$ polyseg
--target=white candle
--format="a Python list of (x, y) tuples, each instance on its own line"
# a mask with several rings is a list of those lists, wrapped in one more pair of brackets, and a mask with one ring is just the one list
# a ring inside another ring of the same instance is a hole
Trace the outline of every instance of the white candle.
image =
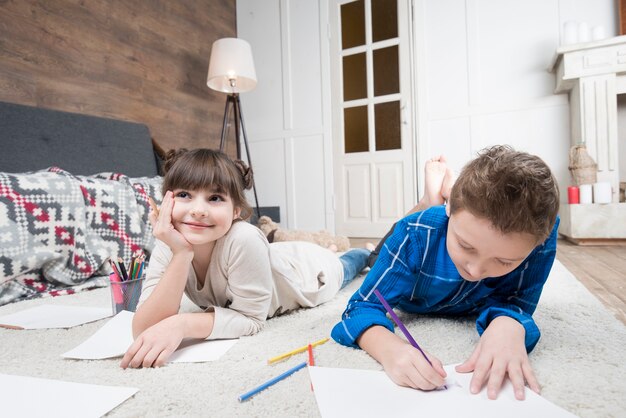
[(590, 40), (590, 36), (589, 27), (587, 23), (588, 22), (580, 22), (578, 26), (578, 42), (580, 43), (589, 42)]
[(584, 184), (579, 186), (579, 192), (580, 204), (590, 204), (593, 202), (592, 197), (592, 185), (590, 184)]
[(611, 203), (612, 199), (611, 192), (611, 184), (608, 182), (598, 182), (593, 184), (593, 197), (594, 203), (603, 204)]
[(561, 41), (561, 45), (567, 45), (576, 44), (578, 41), (578, 22), (574, 21), (566, 21), (563, 25), (563, 29)]
[(601, 26), (596, 26), (592, 28), (591, 33), (591, 37), (593, 41), (596, 41), (601, 40), (606, 38), (605, 34), (604, 27), (600, 25)]

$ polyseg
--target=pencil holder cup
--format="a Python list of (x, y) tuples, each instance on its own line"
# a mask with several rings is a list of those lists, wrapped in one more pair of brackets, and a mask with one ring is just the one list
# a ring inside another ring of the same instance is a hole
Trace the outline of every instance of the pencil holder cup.
[(135, 312), (141, 294), (144, 278), (122, 281), (110, 281), (112, 308), (113, 314), (115, 315), (123, 310)]

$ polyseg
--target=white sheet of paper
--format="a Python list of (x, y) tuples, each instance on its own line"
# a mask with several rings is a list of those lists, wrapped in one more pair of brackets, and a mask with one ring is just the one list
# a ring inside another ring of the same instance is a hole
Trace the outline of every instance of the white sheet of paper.
[[(61, 357), (79, 359), (102, 359), (122, 356), (133, 342), (132, 333), (132, 320), (134, 313), (126, 311), (122, 311), (109, 321), (93, 335), (78, 346), (62, 355)], [(169, 362), (204, 362), (217, 360), (231, 348), (238, 340), (234, 340), (186, 341), (171, 355)]]
[(134, 313), (127, 311), (122, 311), (104, 324), (95, 334), (73, 349), (63, 354), (61, 357), (79, 359), (103, 359), (121, 356), (133, 342), (132, 331), (132, 320)]
[(507, 381), (496, 400), (488, 400), (485, 388), (480, 394), (472, 395), (469, 391), (469, 384), (472, 375), (456, 373), (453, 365), (446, 366), (448, 390), (426, 392), (398, 386), (383, 371), (379, 371), (318, 367), (309, 367), (310, 374), (318, 407), (323, 418), (352, 416), (381, 418), (379, 417), (451, 416), (489, 418), (512, 417), (524, 418), (546, 416), (553, 418), (576, 416), (555, 405), (528, 389), (525, 401), (516, 401), (511, 383)]
[(170, 357), (169, 362), (177, 362), (186, 363), (201, 362), (216, 361), (231, 348), (237, 343), (238, 339), (229, 339), (227, 340), (208, 340), (183, 342), (178, 348)]
[(2, 415), (9, 417), (101, 417), (135, 394), (139, 390), (135, 388), (95, 385), (13, 375), (0, 374), (0, 392), (2, 396)]
[(72, 306), (48, 305), (41, 305), (0, 317), (0, 326), (4, 326), (12, 328), (29, 329), (68, 328), (102, 319), (112, 315), (111, 307), (103, 308)]

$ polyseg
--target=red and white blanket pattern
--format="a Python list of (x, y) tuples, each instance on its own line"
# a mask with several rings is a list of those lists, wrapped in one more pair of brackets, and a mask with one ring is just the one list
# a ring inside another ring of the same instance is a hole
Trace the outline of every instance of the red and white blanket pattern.
[(107, 261), (109, 257), (121, 257), (125, 260), (130, 260), (132, 254), (139, 250), (149, 253), (154, 244), (151, 227), (148, 221), (149, 206), (148, 201), (149, 195), (160, 203), (162, 178), (129, 178), (123, 175), (111, 173), (103, 173), (93, 176), (76, 176), (54, 167), (45, 170), (20, 174), (0, 173), (0, 305), (28, 298), (73, 293), (80, 290), (106, 285), (110, 267)]

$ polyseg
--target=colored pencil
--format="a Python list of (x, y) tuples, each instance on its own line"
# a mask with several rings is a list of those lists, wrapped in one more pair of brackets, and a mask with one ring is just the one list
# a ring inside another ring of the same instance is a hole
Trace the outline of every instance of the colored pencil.
[(112, 269), (114, 273), (121, 282), (122, 278), (122, 277), (114, 261), (109, 258), (109, 262)]
[(125, 268), (123, 260), (120, 258), (118, 258), (118, 262), (120, 270), (123, 276), (122, 279), (124, 281), (129, 279), (129, 277)]
[(239, 401), (242, 402), (248, 399), (256, 394), (280, 381), (293, 374), (302, 368), (306, 367), (307, 363), (303, 362), (274, 378), (243, 394), (238, 397)]
[[(310, 343), (308, 346), (309, 364), (307, 365), (312, 366), (316, 365), (315, 364), (313, 353), (312, 345)], [(315, 391), (314, 390), (312, 383), (312, 381), (310, 385), (311, 391)]]
[(393, 320), (405, 336), (411, 345), (420, 351), (423, 356), (430, 365), (433, 366), (431, 362), (412, 336), (384, 298), (380, 292), (375, 288), (374, 292), (389, 314)]
[(143, 271), (144, 265), (143, 257), (141, 256), (136, 258), (135, 259), (134, 274), (131, 278), (130, 283), (132, 283), (132, 288), (131, 295), (128, 301), (127, 310), (134, 312), (136, 311), (137, 306), (142, 290), (142, 283), (141, 276)]
[(145, 262), (145, 257), (144, 255), (141, 259), (138, 270), (137, 274), (136, 279), (140, 279), (142, 278)]
[(135, 278), (136, 271), (137, 267), (137, 261), (136, 257), (132, 256), (131, 259), (129, 266), (129, 280), (134, 280)]
[[(308, 345), (304, 345), (306, 346), (301, 347), (280, 355), (269, 359), (267, 363), (270, 364), (274, 363), (287, 358), (295, 354), (297, 354), (305, 351), (308, 349)], [(329, 340), (329, 338), (325, 338), (311, 344), (312, 348), (313, 347), (323, 344)]]
[(314, 366), (315, 364), (312, 347), (311, 343), (310, 345), (309, 343), (308, 348), (309, 362), (309, 366)]

